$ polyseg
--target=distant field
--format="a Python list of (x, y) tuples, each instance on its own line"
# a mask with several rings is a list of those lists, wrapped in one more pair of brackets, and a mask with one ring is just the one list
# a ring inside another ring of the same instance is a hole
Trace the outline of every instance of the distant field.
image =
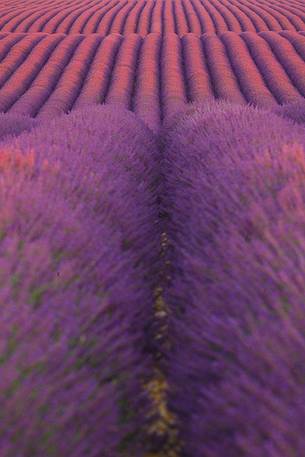
[(305, 6), (303, 2), (296, 0), (180, 0), (83, 0), (68, 0), (64, 2), (45, 0), (41, 2), (37, 1), (8, 1), (4, 6), (0, 7), (0, 31), (10, 32), (85, 33), (99, 33), (103, 34), (118, 33), (125, 35), (131, 33), (137, 33), (143, 36), (153, 32), (164, 33), (176, 33), (180, 36), (190, 32), (198, 34), (207, 33), (222, 33), (229, 30), (234, 32), (251, 31), (259, 32), (268, 30), (275, 31), (285, 30), (296, 31), (303, 30), (305, 23)]
[(24, 114), (34, 117), (54, 116), (89, 103), (116, 103), (135, 112), (154, 130), (158, 130), (163, 119), (179, 110), (185, 103), (213, 98), (220, 98), (244, 104), (249, 102), (264, 107), (295, 101), (305, 96), (305, 82), (302, 74), (305, 70), (305, 4), (300, 1), (267, 0), (149, 0), (127, 1), (109, 0), (79, 1), (41, 1), (8, 2), (0, 7), (0, 112)]
[(145, 36), (133, 33), (123, 35), (112, 33), (106, 36), (102, 34), (26, 33), (0, 33), (0, 111), (37, 117), (54, 116), (89, 103), (116, 103), (137, 113), (152, 129), (158, 129), (161, 120), (174, 113), (186, 103), (194, 101), (203, 101), (209, 98), (221, 98), (242, 104), (251, 103), (264, 107), (295, 101), (305, 96), (305, 32), (286, 31), (274, 32), (267, 31), (257, 33), (250, 31), (198, 35), (191, 32), (180, 37), (174, 33), (150, 33)]

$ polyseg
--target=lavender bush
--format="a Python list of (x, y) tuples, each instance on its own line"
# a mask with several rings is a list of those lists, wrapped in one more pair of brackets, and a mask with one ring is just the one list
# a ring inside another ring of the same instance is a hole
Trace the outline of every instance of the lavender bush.
[(289, 121), (251, 107), (234, 106), (223, 103), (211, 103), (203, 106), (195, 105), (192, 113), (184, 116), (164, 132), (164, 156), (163, 171), (166, 178), (163, 203), (169, 241), (167, 259), (171, 264), (171, 283), (165, 297), (170, 308), (169, 329), (171, 347), (166, 366), (170, 382), (171, 406), (176, 414), (186, 455), (193, 457), (241, 457), (276, 457), (301, 455), (304, 447), (303, 429), (305, 410), (303, 401), (305, 360), (304, 355), (304, 276), (305, 170), (303, 129)]
[(151, 311), (153, 270), (157, 268), (158, 234), (155, 222), (157, 218), (156, 196), (158, 185), (158, 152), (155, 137), (132, 113), (107, 107), (93, 107), (54, 119), (40, 128), (3, 143), (0, 149), (0, 195), (1, 207), (0, 230), (0, 286), (1, 318), (0, 355), (0, 454), (4, 457), (39, 457), (44, 456), (69, 457), (112, 457), (128, 451), (135, 455), (141, 451), (140, 422), (145, 422), (146, 399), (141, 384), (150, 374), (150, 357), (146, 354), (144, 328)]

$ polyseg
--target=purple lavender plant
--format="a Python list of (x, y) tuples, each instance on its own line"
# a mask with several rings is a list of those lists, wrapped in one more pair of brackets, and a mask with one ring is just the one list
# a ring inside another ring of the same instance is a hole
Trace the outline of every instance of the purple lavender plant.
[(145, 324), (149, 319), (152, 306), (152, 277), (157, 264), (158, 241), (156, 196), (158, 187), (158, 150), (155, 137), (132, 113), (108, 107), (91, 107), (53, 120), (37, 129), (2, 144), (0, 151), (0, 301), (1, 305), (0, 366), (0, 454), (4, 457), (38, 457), (45, 456), (68, 457), (104, 457), (142, 454), (144, 445), (139, 434), (140, 427), (145, 421), (146, 399), (141, 384), (150, 374), (150, 357), (145, 351)]
[(172, 348), (168, 355), (167, 368), (170, 381), (171, 405), (177, 416), (186, 456), (195, 457), (276, 457), (302, 455), (304, 447), (303, 426), (305, 418), (304, 395), (305, 346), (304, 330), (305, 310), (304, 263), (305, 186), (304, 133), (303, 128), (266, 111), (220, 103), (212, 103), (207, 106), (195, 106), (193, 112), (164, 132), (164, 156), (163, 171), (166, 177), (163, 210), (168, 214), (167, 231), (169, 240), (168, 259), (171, 263), (171, 284), (165, 296), (171, 311), (169, 326)]

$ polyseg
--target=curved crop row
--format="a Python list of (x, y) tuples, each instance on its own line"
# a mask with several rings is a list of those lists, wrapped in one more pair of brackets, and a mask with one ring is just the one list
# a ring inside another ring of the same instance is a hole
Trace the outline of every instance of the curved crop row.
[[(300, 10), (296, 12), (292, 9), (291, 9), (289, 4), (285, 5), (285, 7), (281, 6), (273, 5), (269, 3), (268, 5), (269, 9), (277, 12), (281, 14), (281, 20), (284, 21), (283, 26), (285, 29), (290, 30), (301, 30), (304, 28), (304, 24), (303, 20), (304, 18), (304, 14), (305, 13)], [(267, 4), (265, 1), (262, 3)]]
[(25, 36), (22, 34), (11, 34), (7, 33), (7, 34), (4, 33), (0, 35), (0, 41), (1, 39), (0, 46), (0, 62), (5, 58), (10, 51), (13, 46), (21, 40)]
[(105, 107), (93, 107), (54, 120), (14, 139), (10, 139), (0, 145), (0, 163), (1, 239), (0, 243), (1, 281), (0, 391), (1, 397), (0, 453), (4, 457), (21, 454), (25, 457), (48, 455), (72, 457), (121, 456), (123, 451), (138, 456), (138, 446), (144, 445), (139, 434), (145, 422), (147, 399), (140, 383), (149, 379), (151, 364), (146, 349), (144, 328), (152, 309), (152, 281), (159, 241), (157, 227), (150, 222), (157, 219), (156, 191), (159, 155), (155, 137), (133, 114)]
[[(202, 10), (201, 14), (203, 15), (204, 20), (206, 15), (210, 17), (208, 21), (209, 22), (213, 23), (215, 30), (216, 33), (220, 34), (228, 30), (228, 24), (225, 17), (219, 11), (211, 1), (207, 3), (202, 2), (202, 0), (200, 0), (200, 2), (202, 6)], [(209, 33), (209, 30), (206, 31)]]
[(240, 9), (249, 19), (251, 21), (257, 32), (260, 31), (268, 30), (269, 28), (265, 21), (263, 19), (257, 12), (253, 11), (250, 7), (243, 3), (238, 0), (232, 0), (232, 4), (236, 6), (236, 8)]
[(123, 33), (127, 19), (130, 15), (130, 14), (137, 2), (134, 0), (130, 1), (128, 1), (124, 4), (113, 18), (110, 24), (109, 31), (106, 33)]
[[(112, 24), (115, 20), (116, 17), (122, 6), (125, 6), (129, 0), (125, 0), (121, 3), (117, 3), (111, 6), (111, 8), (107, 9), (107, 10), (100, 21), (96, 24), (95, 28), (95, 32), (101, 34), (106, 35), (111, 33), (111, 28)], [(122, 17), (121, 15), (121, 19), (123, 19)]]
[[(297, 30), (302, 30), (303, 28), (303, 22), (305, 19), (305, 10), (304, 5), (299, 4), (297, 7), (293, 4), (293, 2), (288, 3), (290, 4), (284, 5), (280, 4), (275, 6), (281, 8), (281, 10), (285, 11), (286, 16), (290, 18), (290, 11), (293, 15), (293, 20), (298, 22)], [(300, 24), (299, 20), (300, 21), (302, 22)]]
[(130, 109), (132, 102), (132, 96), (137, 74), (137, 67), (138, 57), (143, 40), (138, 34), (132, 34), (127, 36), (124, 40), (122, 40), (120, 48), (116, 56), (115, 63), (112, 73), (107, 94), (105, 99), (106, 103), (113, 103), (121, 105), (125, 108)]
[(62, 40), (49, 58), (48, 62), (43, 67), (38, 74), (28, 90), (22, 95), (19, 98), (10, 109), (10, 113), (23, 114), (27, 114), (31, 116), (36, 116), (39, 111), (55, 88), (59, 79), (65, 68), (69, 63), (76, 49), (82, 41), (82, 35), (70, 35), (62, 39)]
[[(70, 31), (73, 26), (74, 22), (78, 19), (82, 12), (88, 11), (92, 5), (93, 7), (96, 5), (96, 1), (94, 0), (87, 3), (87, 2), (80, 4), (80, 6), (76, 9), (72, 9), (66, 14), (62, 17), (61, 18), (60, 22), (58, 22), (52, 31), (52, 33), (60, 32), (62, 33), (66, 33)], [(46, 28), (45, 32), (46, 31), (50, 32), (51, 31)]]
[[(3, 84), (12, 76), (19, 66), (23, 64), (36, 45), (43, 39), (43, 35), (36, 35), (35, 37), (28, 35), (26, 35), (17, 42), (12, 46), (7, 54), (0, 63), (0, 87), (3, 87)], [(4, 40), (0, 43), (3, 44)]]
[[(215, 24), (215, 20), (213, 20), (213, 16), (210, 16), (208, 9), (204, 6), (200, 0), (190, 0), (190, 4), (193, 8), (196, 15), (197, 16), (200, 23), (201, 29), (201, 33), (217, 33), (217, 29)], [(186, 10), (191, 9), (186, 6)], [(191, 32), (193, 31), (192, 29)]]
[[(58, 15), (67, 10), (69, 5), (67, 3), (67, 8), (63, 9), (59, 9), (42, 14), (41, 14), (40, 18), (32, 23), (28, 28), (27, 32), (31, 32), (46, 31), (44, 26), (51, 25), (52, 23), (53, 20), (53, 25), (58, 23), (58, 19)], [(57, 18), (54, 22), (53, 18)], [(79, 5), (83, 4), (80, 1)], [(51, 30), (52, 30), (52, 26), (51, 26)]]
[(177, 35), (182, 36), (190, 31), (190, 29), (189, 20), (185, 10), (185, 6), (182, 0), (177, 0), (177, 1), (173, 3), (173, 7), (174, 15), (176, 25)]
[(164, 9), (165, 3), (159, 0), (154, 0), (153, 3), (153, 8), (151, 14), (150, 32), (160, 33), (162, 32), (163, 26)]
[[(80, 3), (77, 7), (77, 8), (70, 7), (64, 10), (58, 12), (47, 20), (44, 24), (44, 25), (41, 31), (50, 33), (54, 33), (61, 24), (69, 15), (73, 14), (74, 10), (78, 11), (79, 8), (82, 8), (83, 3)], [(93, 2), (90, 0), (86, 0), (85, 5), (86, 6), (91, 5), (89, 4)]]
[(193, 34), (188, 34), (182, 37), (183, 57), (185, 68), (185, 74), (186, 86), (188, 89), (189, 100), (193, 102), (202, 101), (206, 99), (214, 97), (212, 84), (206, 55), (203, 51), (202, 47), (202, 43), (199, 37)]
[(166, 118), (180, 110), (187, 102), (187, 96), (184, 71), (184, 64), (182, 56), (182, 42), (176, 34), (168, 34), (163, 36), (160, 61), (161, 83), (161, 105), (163, 114), (162, 117)]
[(233, 30), (236, 32), (241, 32), (242, 30), (241, 24), (239, 21), (239, 17), (234, 13), (232, 13), (231, 9), (224, 5), (218, 0), (210, 0), (214, 7), (224, 19), (226, 26), (226, 30)]
[[(249, 0), (243, 0), (245, 4), (246, 4), (260, 15), (266, 24), (269, 31), (270, 30), (279, 31), (287, 28), (287, 23), (286, 23), (285, 27), (284, 27), (279, 19), (276, 14), (272, 14), (268, 9), (268, 7), (266, 7), (260, 4), (254, 3), (253, 1)], [(289, 29), (291, 27), (289, 26), (288, 26)]]
[(170, 406), (176, 415), (186, 455), (194, 457), (209, 456), (279, 457), (302, 454), (304, 447), (303, 424), (305, 419), (304, 392), (304, 253), (305, 143), (304, 128), (267, 111), (223, 103), (192, 106), (163, 132), (164, 151), (162, 167), (165, 179), (162, 211), (168, 216), (165, 228), (169, 244), (167, 261), (170, 266), (170, 286), (163, 296), (169, 308), (168, 329), (172, 346), (168, 353), (166, 364), (169, 382)]
[(88, 104), (115, 103), (138, 113), (156, 131), (161, 120), (172, 116), (188, 102), (217, 98), (243, 104), (249, 103), (264, 107), (296, 101), (305, 97), (305, 85), (303, 75), (305, 71), (305, 34), (293, 31), (272, 32), (266, 31), (261, 33), (250, 32), (196, 35), (190, 32), (181, 37), (173, 33), (164, 34), (154, 33), (144, 36), (140, 33), (123, 36), (119, 34), (102, 35), (96, 34), (0, 34), (0, 111), (33, 116), (53, 116)]
[(262, 75), (266, 85), (279, 103), (288, 103), (301, 97), (301, 95), (289, 77), (285, 70), (279, 62), (270, 47), (270, 46), (261, 36), (245, 32), (242, 34), (242, 38), (247, 45), (250, 53), (261, 74)]
[(99, 8), (93, 12), (88, 19), (83, 24), (82, 29), (82, 33), (96, 33), (99, 25), (102, 19), (107, 13), (117, 5), (118, 1), (116, 0), (111, 0), (108, 4), (108, 2), (104, 5), (103, 9)]
[(63, 37), (57, 34), (55, 35), (48, 35), (39, 42), (27, 57), (25, 61), (18, 66), (7, 82), (2, 85), (0, 96), (0, 112), (6, 112), (29, 88), (31, 84), (46, 63), (51, 54)]
[[(41, 17), (48, 13), (48, 18), (55, 16), (58, 12), (63, 11), (69, 9), (69, 3), (63, 7), (59, 8), (49, 8), (48, 6), (43, 10), (39, 7), (29, 11), (29, 8), (24, 8), (19, 12), (15, 9), (11, 15), (10, 13), (7, 17), (5, 14), (1, 17), (1, 22), (0, 22), (2, 30), (6, 30), (11, 32), (16, 31), (15, 29), (19, 27), (23, 30), (24, 26), (23, 25), (25, 20), (32, 19), (33, 13), (35, 17), (36, 12), (40, 13), (40, 17)], [(74, 9), (78, 6), (79, 2), (75, 2), (72, 8)], [(40, 24), (40, 18), (38, 18), (38, 24)], [(34, 30), (35, 31), (43, 31), (39, 29)]]
[(134, 95), (132, 102), (132, 109), (152, 130), (156, 132), (159, 130), (161, 117), (161, 108), (160, 104), (161, 96), (161, 87), (159, 73), (159, 66), (162, 43), (162, 37), (158, 34), (154, 34), (152, 33), (147, 36), (141, 47), (137, 72), (137, 77)]
[[(101, 10), (100, 4), (98, 3), (97, 3), (93, 5), (85, 8), (77, 14), (77, 16), (73, 22), (73, 23), (68, 26), (67, 29), (69, 33), (81, 33), (83, 29), (86, 25), (89, 20), (94, 13)], [(110, 2), (110, 0), (109, 1), (103, 6), (108, 6)]]
[(240, 89), (248, 103), (251, 102), (259, 106), (265, 107), (276, 103), (276, 100), (266, 85), (262, 75), (252, 58), (247, 47), (241, 37), (233, 32), (225, 32), (221, 37), (226, 49), (226, 52), (236, 75)]
[(207, 35), (202, 38), (202, 44), (207, 63), (215, 97), (242, 104), (246, 103), (246, 99), (240, 89), (236, 75), (235, 75), (224, 45), (217, 35)]
[(261, 5), (251, 1), (252, 0), (237, 0), (240, 2), (245, 5), (259, 16), (264, 21), (267, 26), (267, 30), (278, 31), (282, 30), (283, 28), (282, 26), (276, 17), (268, 11), (268, 9)]
[(50, 92), (47, 99), (37, 115), (37, 118), (55, 116), (66, 111), (70, 111), (82, 88), (85, 78), (98, 47), (100, 43), (100, 37), (96, 35), (91, 35), (80, 42), (69, 62), (64, 68), (52, 92)]
[(155, 6), (154, 0), (144, 0), (144, 8), (142, 9), (140, 14), (137, 19), (137, 28), (135, 32), (140, 34), (143, 36), (151, 32), (151, 23), (153, 10)]
[(75, 102), (74, 106), (77, 108), (89, 104), (100, 104), (105, 100), (115, 63), (116, 57), (122, 41), (122, 36), (115, 34), (104, 37), (95, 55), (83, 85), (82, 90)]
[(231, 1), (229, 0), (217, 0), (220, 2), (228, 9), (229, 9), (239, 22), (240, 23), (241, 31), (247, 31), (254, 32), (257, 30), (256, 29), (255, 25), (251, 19), (246, 13), (245, 11)]
[(116, 33), (124, 34), (139, 33), (143, 36), (151, 32), (164, 33), (176, 33), (180, 35), (188, 32), (195, 33), (222, 33), (226, 31), (233, 31), (238, 33), (242, 31), (274, 31), (287, 30), (296, 31), (305, 30), (305, 8), (300, 4), (286, 0), (276, 3), (263, 0), (135, 0), (84, 0), (69, 0), (63, 5), (59, 3), (54, 3), (44, 0), (39, 5), (35, 4), (27, 6), (22, 3), (13, 8), (9, 5), (0, 6), (0, 31), (21, 32), (34, 32), (93, 33), (98, 32), (103, 34)]
[(182, 0), (182, 5), (184, 5), (184, 9), (185, 15), (186, 20), (189, 25), (189, 32), (191, 32), (195, 33), (199, 35), (202, 34), (203, 27), (200, 15), (198, 11), (197, 10), (197, 4), (196, 0), (189, 0), (189, 4), (187, 9), (185, 5), (185, 4)]
[(131, 3), (130, 8), (129, 10), (126, 10), (126, 16), (124, 20), (118, 28), (119, 29), (123, 31), (123, 34), (136, 33), (137, 33), (139, 18), (143, 9), (145, 6), (145, 0), (138, 0)]
[(285, 70), (297, 89), (299, 90), (301, 94), (305, 94), (305, 82), (303, 76), (305, 69), (305, 63), (302, 58), (298, 53), (290, 42), (282, 36), (278, 34), (273, 34), (269, 32), (263, 32), (259, 34), (267, 41), (278, 60)]

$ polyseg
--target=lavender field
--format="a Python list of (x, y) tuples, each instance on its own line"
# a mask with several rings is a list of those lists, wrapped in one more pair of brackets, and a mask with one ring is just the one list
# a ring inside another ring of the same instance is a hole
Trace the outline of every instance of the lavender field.
[(0, 0), (0, 457), (305, 457), (305, 1), (293, 0)]

